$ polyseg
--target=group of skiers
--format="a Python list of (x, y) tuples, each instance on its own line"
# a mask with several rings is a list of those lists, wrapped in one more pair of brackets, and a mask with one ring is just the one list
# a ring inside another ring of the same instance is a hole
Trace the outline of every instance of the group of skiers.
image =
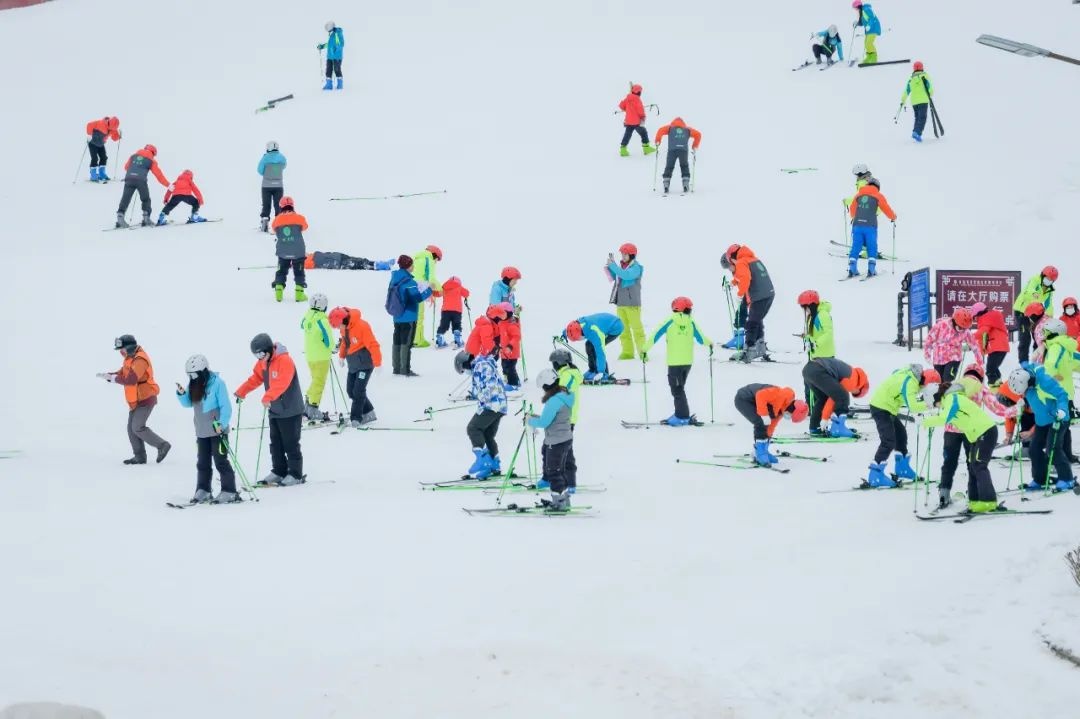
[(662, 177), (664, 194), (668, 194), (675, 164), (679, 163), (683, 193), (692, 192), (693, 170), (690, 157), (692, 153), (696, 164), (696, 153), (701, 143), (702, 135), (698, 130), (690, 126), (680, 117), (676, 117), (668, 124), (661, 127), (656, 133), (654, 144), (650, 144), (649, 136), (645, 123), (647, 116), (647, 109), (641, 98), (643, 87), (639, 84), (632, 84), (630, 91), (618, 105), (618, 109), (624, 113), (623, 120), (624, 130), (619, 152), (622, 157), (629, 157), (628, 144), (635, 133), (640, 136), (644, 156), (656, 152), (666, 137), (668, 141), (668, 150)]

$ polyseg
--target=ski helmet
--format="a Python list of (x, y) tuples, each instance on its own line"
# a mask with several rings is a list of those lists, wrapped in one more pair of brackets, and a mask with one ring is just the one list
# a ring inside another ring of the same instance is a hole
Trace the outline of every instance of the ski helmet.
[(930, 368), (931, 369), (926, 369), (921, 372), (921, 381), (924, 386), (933, 384), (936, 385), (940, 385), (942, 380), (940, 374), (936, 369)]
[(956, 326), (962, 329), (969, 329), (972, 324), (972, 313), (968, 308), (962, 307), (956, 307), (952, 314), (952, 320)]
[(443, 257), (443, 253), (441, 249), (437, 246), (433, 244), (426, 246), (425, 250), (431, 253), (436, 260), (440, 262)]
[(881, 188), (880, 181), (876, 178), (872, 177), (868, 179), (867, 184), (871, 185), (879, 189)]
[(295, 210), (295, 203), (294, 199), (290, 196), (283, 196), (279, 202), (279, 206), (282, 210), (287, 207), (291, 208)]
[(634, 84), (631, 88), (631, 93), (640, 95), (643, 91), (643, 87), (639, 84)]
[(570, 341), (580, 341), (583, 337), (583, 330), (581, 324), (577, 319), (568, 324), (565, 330), (566, 336)]
[(631, 243), (624, 243), (618, 248), (620, 253), (625, 254), (631, 256), (635, 256), (638, 254), (638, 250), (635, 244)]
[(1066, 335), (1068, 332), (1067, 328), (1063, 320), (1051, 317), (1045, 320), (1042, 329), (1045, 338), (1053, 335)]
[(742, 245), (732, 244), (727, 249), (721, 259), (721, 266), (726, 269), (730, 269), (735, 254), (736, 254)]
[(138, 345), (136, 339), (131, 334), (124, 334), (114, 339), (114, 349), (119, 350), (123, 349), (128, 355), (133, 355)]
[(327, 32), (330, 32), (336, 29), (336, 24), (332, 20), (325, 23), (324, 27)]
[(502, 302), (498, 304), (490, 305), (486, 311), (486, 315), (489, 319), (496, 320), (504, 320), (507, 314)]
[(508, 301), (500, 302), (497, 306), (505, 313), (509, 316), (514, 314), (515, 310), (514, 306)]
[(567, 350), (562, 348), (555, 348), (549, 356), (549, 360), (555, 367), (559, 368), (570, 365), (572, 361), (571, 353)]
[(963, 376), (972, 376), (976, 377), (982, 382), (985, 378), (985, 373), (982, 367), (976, 363), (969, 364), (964, 370)]
[(152, 144), (148, 144), (143, 147), (151, 156), (156, 157), (157, 153), (157, 147)]
[(473, 357), (470, 353), (464, 350), (461, 350), (454, 356), (453, 363), (455, 370), (458, 374), (462, 374), (466, 370), (471, 370)]
[(919, 72), (924, 70), (924, 64), (920, 61), (915, 61), (913, 64), (913, 72)]
[(988, 311), (986, 304), (981, 302), (977, 302), (972, 305), (970, 309), (972, 316), (976, 318)]
[(559, 384), (558, 376), (554, 370), (550, 368), (543, 368), (538, 374), (536, 378), (536, 384), (538, 388), (545, 389), (550, 386)]
[(861, 398), (867, 394), (869, 390), (869, 382), (868, 377), (863, 369), (858, 367), (852, 367), (852, 374), (845, 380), (841, 380), (841, 385), (851, 393), (855, 398)]
[(268, 355), (273, 351), (273, 341), (269, 335), (265, 333), (259, 333), (250, 341), (250, 349), (253, 355), (257, 357), (261, 354)]
[(858, 9), (862, 7), (863, 5), (863, 1), (861, 0), (853, 0), (852, 5), (853, 8)]
[(797, 302), (800, 306), (805, 307), (809, 305), (815, 305), (820, 303), (820, 297), (817, 291), (813, 290), (807, 290), (800, 293), (798, 297)]
[(856, 163), (852, 169), (852, 173), (857, 176), (865, 175), (869, 175), (870, 171), (867, 165), (863, 163)]
[(693, 309), (693, 304), (690, 298), (683, 296), (678, 296), (672, 302), (671, 307), (674, 312), (687, 312)]
[(837, 25), (833, 24), (828, 27), (828, 36), (838, 36), (838, 30)]
[(1044, 267), (1041, 273), (1044, 278), (1049, 279), (1051, 283), (1056, 282), (1059, 276), (1059, 270), (1054, 266), (1049, 265)]
[(790, 419), (792, 422), (797, 423), (804, 421), (807, 417), (809, 413), (809, 408), (807, 403), (802, 400), (795, 400), (789, 408), (790, 415)]
[(325, 312), (328, 306), (328, 300), (325, 294), (321, 293), (314, 293), (309, 300), (309, 308)]
[(1028, 318), (1041, 317), (1045, 312), (1045, 308), (1043, 304), (1039, 302), (1030, 302), (1025, 308), (1024, 313)]
[(1070, 306), (1076, 308), (1078, 307), (1078, 303), (1076, 298), (1071, 296), (1065, 298), (1062, 303), (1063, 310)]
[(277, 141), (271, 140), (266, 143), (266, 151), (269, 152), (276, 151), (279, 149), (279, 145)]
[(1026, 370), (1022, 368), (1016, 368), (1010, 374), (1007, 380), (1007, 384), (1010, 390), (1018, 395), (1023, 396), (1030, 384), (1033, 376)]
[(190, 375), (198, 373), (208, 369), (208, 362), (206, 356), (199, 354), (194, 354), (187, 359), (185, 363), (185, 371)]
[(501, 278), (505, 280), (520, 280), (522, 276), (519, 270), (513, 266), (506, 266), (501, 271)]
[(336, 308), (329, 313), (328, 320), (331, 326), (335, 328), (341, 327), (348, 314), (348, 310), (344, 307), (334, 307)]

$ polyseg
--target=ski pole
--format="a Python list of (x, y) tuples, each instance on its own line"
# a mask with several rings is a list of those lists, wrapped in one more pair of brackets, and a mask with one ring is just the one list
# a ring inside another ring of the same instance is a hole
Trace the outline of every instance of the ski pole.
[(265, 266), (239, 266), (236, 268), (238, 271), (245, 270), (257, 270), (276, 269), (278, 265), (269, 265)]
[(646, 362), (643, 358), (642, 363), (642, 381), (644, 404), (644, 420), (647, 425), (649, 420), (648, 403), (648, 391), (646, 371)]
[(898, 124), (898, 122), (901, 112), (904, 110), (905, 106), (903, 103), (901, 103), (895, 116), (894, 117), (894, 124)]
[(248, 479), (242, 468), (233, 448), (231, 447), (226, 435), (220, 435), (220, 441), (231, 461), (236, 475), (240, 480), (243, 490), (250, 494), (253, 501), (257, 502), (260, 501), (253, 486)]
[(119, 169), (119, 160), (121, 156), (121, 152), (120, 149), (122, 141), (122, 132), (117, 141), (116, 155), (114, 159), (114, 169), (113, 178), (118, 177)]
[(509, 465), (503, 476), (503, 481), (496, 499), (496, 505), (500, 506), (507, 487), (512, 476), (516, 461), (528, 430), (528, 426), (524, 426), (516, 446)]
[(471, 313), (471, 309), (466, 298), (463, 302), (465, 307), (469, 324), (470, 333), (473, 328), (473, 322)]
[(78, 181), (79, 173), (81, 172), (81, 168), (87, 152), (87, 146), (84, 144), (83, 150), (80, 159), (75, 175), (72, 182), (73, 186)]
[(715, 423), (714, 374), (714, 354), (713, 345), (710, 345), (709, 350), (709, 356), (708, 360), (709, 366), (710, 407), (710, 423)]
[(657, 180), (658, 164), (658, 160), (662, 143), (662, 139), (661, 142), (657, 144), (654, 160), (654, 169), (653, 184), (652, 191), (656, 193)]
[(342, 197), (335, 197), (329, 198), (329, 201), (357, 201), (380, 200), (398, 199), (448, 193), (446, 189), (439, 190), (405, 193), (383, 196), (364, 196)]
[(242, 407), (242, 402), (237, 402), (236, 419), (236, 434), (235, 436), (236, 440), (235, 444), (238, 448), (239, 439), (241, 428), (241, 424), (240, 420)]
[(893, 276), (895, 276), (896, 272), (895, 266), (896, 262), (896, 225), (895, 220), (892, 224), (892, 259), (891, 263)]
[(690, 183), (690, 191), (692, 194), (695, 190), (696, 184), (696, 150), (691, 150), (692, 156), (691, 172)]
[(843, 229), (842, 233), (844, 246), (850, 248), (852, 241), (849, 232), (849, 207), (842, 198), (842, 217)]
[(265, 429), (267, 421), (267, 408), (264, 406), (260, 428), (259, 440), (256, 463), (255, 476), (257, 477), (259, 473), (259, 469), (261, 461), (261, 454)]
[(528, 382), (528, 377), (526, 360), (526, 356), (524, 350), (523, 344), (520, 348), (522, 371), (522, 383)]
[(1049, 451), (1044, 484), (1044, 495), (1048, 497), (1051, 493), (1050, 487), (1051, 487), (1050, 479), (1053, 466), (1055, 452), (1060, 433), (1061, 422), (1055, 422), (1052, 426), (1050, 437), (1050, 447)]
[(931, 480), (931, 465), (930, 463), (932, 455), (932, 441), (934, 430), (931, 426), (928, 430), (927, 457), (925, 482), (926, 494), (924, 502), (924, 506), (928, 505), (929, 501)]

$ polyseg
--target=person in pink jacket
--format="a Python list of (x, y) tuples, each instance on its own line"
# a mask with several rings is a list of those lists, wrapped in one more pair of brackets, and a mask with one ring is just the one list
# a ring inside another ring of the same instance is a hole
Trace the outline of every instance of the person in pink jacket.
[(641, 99), (642, 85), (635, 84), (631, 87), (631, 91), (618, 105), (619, 110), (624, 111), (624, 133), (620, 148), (620, 156), (625, 157), (629, 156), (628, 145), (633, 133), (637, 132), (641, 139), (644, 154), (648, 155), (656, 151), (654, 146), (650, 145), (648, 132), (645, 126), (646, 111)]
[(1036, 364), (1041, 364), (1043, 360), (1045, 339), (1043, 330), (1046, 323), (1052, 316), (1045, 314), (1045, 308), (1040, 302), (1032, 302), (1025, 309), (1024, 314), (1028, 318), (1031, 329), (1031, 335), (1035, 345), (1035, 349), (1031, 356), (1031, 361)]
[(934, 366), (941, 376), (941, 388), (935, 398), (935, 405), (950, 383), (956, 379), (961, 363), (968, 348), (973, 352), (975, 362), (980, 368), (984, 366), (984, 354), (971, 330), (973, 319), (971, 311), (963, 307), (957, 307), (951, 317), (943, 317), (934, 324), (927, 336), (924, 346), (924, 358)]

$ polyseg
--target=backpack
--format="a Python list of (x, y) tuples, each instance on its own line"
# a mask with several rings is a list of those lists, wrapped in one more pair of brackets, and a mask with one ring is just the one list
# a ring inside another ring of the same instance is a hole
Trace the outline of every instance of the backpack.
[(411, 277), (406, 277), (396, 283), (392, 284), (388, 287), (385, 308), (389, 315), (395, 318), (404, 314), (406, 310), (406, 306), (400, 291), (402, 287)]

